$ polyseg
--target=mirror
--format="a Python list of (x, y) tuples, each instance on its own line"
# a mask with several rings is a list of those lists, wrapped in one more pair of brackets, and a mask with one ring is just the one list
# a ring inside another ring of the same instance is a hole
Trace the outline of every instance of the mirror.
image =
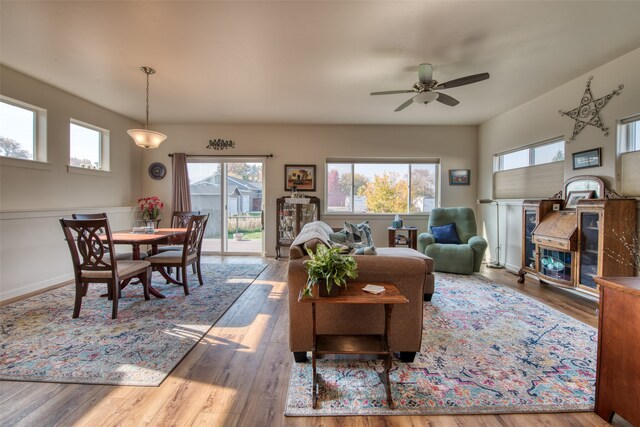
[(564, 192), (563, 196), (566, 202), (569, 193), (579, 191), (593, 190), (593, 198), (604, 198), (604, 191), (605, 187), (604, 182), (601, 178), (595, 176), (583, 175), (579, 176), (573, 177), (565, 181)]

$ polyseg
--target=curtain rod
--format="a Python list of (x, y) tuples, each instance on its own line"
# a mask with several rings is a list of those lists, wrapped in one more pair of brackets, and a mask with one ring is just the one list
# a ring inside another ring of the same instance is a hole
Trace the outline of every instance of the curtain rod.
[[(199, 157), (215, 157), (217, 158), (222, 157), (243, 158), (252, 158), (261, 157), (270, 158), (274, 157), (273, 154), (261, 154), (259, 155), (186, 155), (187, 158), (192, 157), (192, 158)], [(171, 153), (167, 155), (172, 158), (175, 154)]]

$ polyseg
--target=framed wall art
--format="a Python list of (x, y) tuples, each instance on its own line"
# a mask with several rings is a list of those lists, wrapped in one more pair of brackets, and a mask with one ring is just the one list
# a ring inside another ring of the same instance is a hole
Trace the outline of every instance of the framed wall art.
[(594, 149), (578, 152), (572, 154), (573, 162), (573, 170), (594, 167), (598, 167), (602, 165), (601, 160), (601, 148)]
[(450, 169), (449, 172), (449, 185), (470, 185), (470, 170), (466, 169)]
[(297, 191), (316, 191), (316, 165), (285, 165), (285, 191), (291, 191), (295, 189)]
[(565, 206), (565, 209), (575, 209), (579, 200), (585, 199), (589, 199), (593, 197), (594, 191), (592, 190), (584, 190), (578, 191), (569, 192)]

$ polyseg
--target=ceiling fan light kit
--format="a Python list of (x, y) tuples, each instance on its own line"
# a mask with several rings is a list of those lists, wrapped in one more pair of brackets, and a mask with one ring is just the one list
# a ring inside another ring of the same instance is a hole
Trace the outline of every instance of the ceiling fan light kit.
[(418, 70), (419, 81), (413, 85), (412, 89), (408, 90), (398, 90), (371, 92), (370, 95), (382, 95), (408, 93), (418, 93), (410, 99), (406, 101), (393, 111), (401, 111), (412, 103), (428, 104), (434, 101), (437, 101), (449, 106), (454, 106), (458, 104), (458, 100), (448, 95), (435, 91), (438, 90), (447, 89), (474, 83), (490, 78), (489, 73), (482, 73), (468, 76), (456, 79), (440, 84), (435, 80), (433, 80), (433, 68), (431, 64), (425, 63), (419, 65)]
[(146, 116), (145, 129), (131, 129), (127, 131), (134, 141), (136, 145), (146, 149), (157, 148), (167, 137), (167, 136), (159, 132), (148, 130), (149, 106), (149, 75), (156, 73), (153, 68), (143, 66), (140, 68), (146, 75)]

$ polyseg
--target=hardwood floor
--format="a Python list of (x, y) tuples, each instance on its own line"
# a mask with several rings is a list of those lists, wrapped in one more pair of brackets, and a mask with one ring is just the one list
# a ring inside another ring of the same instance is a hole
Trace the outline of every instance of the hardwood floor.
[[(137, 387), (0, 381), (0, 426), (29, 426), (168, 425), (191, 426), (412, 426), (599, 426), (608, 424), (593, 413), (433, 416), (338, 417), (284, 417), (283, 413), (292, 358), (287, 345), (288, 321), (286, 278), (287, 261), (253, 257), (226, 257), (208, 256), (205, 262), (264, 263), (269, 266), (159, 387)], [(528, 295), (588, 324), (597, 326), (596, 303), (560, 289), (541, 285), (529, 278), (521, 285), (516, 282), (518, 277), (504, 270), (484, 269), (483, 274), (497, 282)]]

